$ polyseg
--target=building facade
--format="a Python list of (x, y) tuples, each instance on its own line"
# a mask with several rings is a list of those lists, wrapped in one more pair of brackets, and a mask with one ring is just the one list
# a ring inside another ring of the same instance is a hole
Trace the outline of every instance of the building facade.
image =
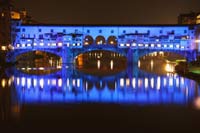
[(13, 47), (22, 49), (23, 48), (46, 47), (60, 47), (64, 46), (72, 48), (81, 48), (87, 45), (108, 45), (106, 44), (114, 45), (120, 48), (134, 47), (147, 48), (156, 48), (177, 49), (186, 50), (191, 49), (193, 50), (198, 48), (196, 41), (196, 25), (54, 25), (27, 24), (16, 26), (14, 33), (17, 35), (14, 39)]

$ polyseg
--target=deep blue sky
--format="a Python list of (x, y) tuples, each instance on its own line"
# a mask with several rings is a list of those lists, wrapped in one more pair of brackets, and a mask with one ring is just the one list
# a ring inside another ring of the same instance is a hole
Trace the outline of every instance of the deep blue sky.
[(74, 24), (173, 24), (177, 23), (177, 16), (181, 13), (186, 13), (192, 11), (196, 11), (200, 12), (200, 0), (15, 0), (16, 7), (21, 8), (25, 8), (32, 17), (36, 20), (46, 23)]

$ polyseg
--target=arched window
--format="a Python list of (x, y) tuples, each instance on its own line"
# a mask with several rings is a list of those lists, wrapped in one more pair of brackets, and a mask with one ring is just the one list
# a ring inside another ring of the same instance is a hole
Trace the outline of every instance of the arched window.
[(95, 40), (95, 43), (98, 45), (105, 44), (106, 42), (105, 38), (102, 36), (97, 36)]
[(94, 41), (92, 37), (92, 36), (87, 35), (84, 39), (84, 45), (90, 45), (94, 43)]
[(107, 42), (107, 44), (116, 45), (117, 45), (118, 41), (117, 43), (117, 37), (113, 36), (109, 36), (111, 37), (108, 37)]

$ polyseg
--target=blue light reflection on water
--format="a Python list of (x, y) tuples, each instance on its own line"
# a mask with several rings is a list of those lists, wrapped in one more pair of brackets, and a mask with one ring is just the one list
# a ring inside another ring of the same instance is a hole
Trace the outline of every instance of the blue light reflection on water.
[(189, 103), (194, 101), (198, 96), (199, 85), (195, 81), (185, 78), (179, 76), (175, 74), (170, 75), (166, 76), (164, 75), (160, 76), (153, 74), (147, 74), (139, 70), (138, 75), (136, 76), (126, 72), (122, 72), (116, 75), (105, 77), (100, 77), (88, 75), (80, 73), (73, 69), (68, 68), (48, 75), (30, 75), (22, 73), (16, 70), (14, 78), (14, 87), (16, 88), (20, 102), (25, 104), (50, 103), (85, 103), (89, 102), (106, 103), (129, 104), (145, 105), (164, 104), (178, 104), (185, 105)]

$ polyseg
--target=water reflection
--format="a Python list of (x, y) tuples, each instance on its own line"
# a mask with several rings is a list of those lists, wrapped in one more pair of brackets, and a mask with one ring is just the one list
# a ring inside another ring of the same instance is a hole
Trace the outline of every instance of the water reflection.
[[(110, 76), (106, 77), (88, 76), (79, 72), (75, 70), (70, 74), (71, 69), (67, 69), (64, 71), (62, 70), (56, 73), (49, 75), (30, 75), (16, 72), (16, 74), (13, 83), (21, 102), (25, 104), (36, 103), (39, 101), (45, 103), (70, 102), (98, 102), (121, 103), (144, 104), (185, 104), (194, 99), (198, 94), (195, 93), (200, 89), (195, 87), (197, 83), (191, 80), (174, 75), (168, 76), (156, 76), (158, 75), (139, 73), (138, 77), (132, 77), (127, 73), (122, 73), (118, 75)], [(5, 80), (2, 80), (2, 86), (5, 86)], [(63, 73), (69, 73), (62, 77)]]
[[(41, 66), (35, 69), (35, 66), (22, 67), (18, 66), (9, 70), (5, 71), (5, 75), (1, 76), (1, 85), (0, 89), (1, 104), (10, 104), (10, 107), (4, 107), (4, 112), (9, 109), (14, 114), (19, 113), (21, 105), (37, 104), (66, 103), (86, 103), (90, 102), (95, 103), (109, 103), (147, 105), (154, 105), (173, 104), (184, 105), (193, 104), (198, 108), (200, 108), (199, 91), (200, 88), (198, 83), (192, 80), (180, 76), (173, 72), (166, 71), (164, 65), (170, 68), (174, 65), (161, 60), (156, 60), (152, 59), (147, 62), (141, 59), (138, 63), (128, 66), (125, 71), (121, 71), (117, 73), (109, 74), (104, 76), (100, 75), (87, 74), (77, 70), (77, 67), (72, 65), (64, 66), (56, 69), (52, 69)], [(102, 64), (101, 60), (103, 55), (102, 53), (94, 54), (88, 53), (89, 58), (95, 56), (94, 59), (100, 59), (95, 61), (95, 69), (101, 69), (105, 60)], [(115, 59), (110, 59), (107, 61), (109, 70), (116, 71), (117, 67), (117, 63)], [(84, 64), (83, 60), (79, 62), (79, 68), (84, 69)], [(116, 58), (121, 56), (115, 54), (111, 55)], [(149, 73), (149, 71), (155, 71), (155, 73)], [(147, 59), (150, 57), (144, 57)], [(100, 73), (103, 73), (102, 69)], [(103, 72), (107, 74), (107, 71)], [(8, 100), (10, 97), (11, 101)], [(144, 72), (144, 68), (146, 68)]]

